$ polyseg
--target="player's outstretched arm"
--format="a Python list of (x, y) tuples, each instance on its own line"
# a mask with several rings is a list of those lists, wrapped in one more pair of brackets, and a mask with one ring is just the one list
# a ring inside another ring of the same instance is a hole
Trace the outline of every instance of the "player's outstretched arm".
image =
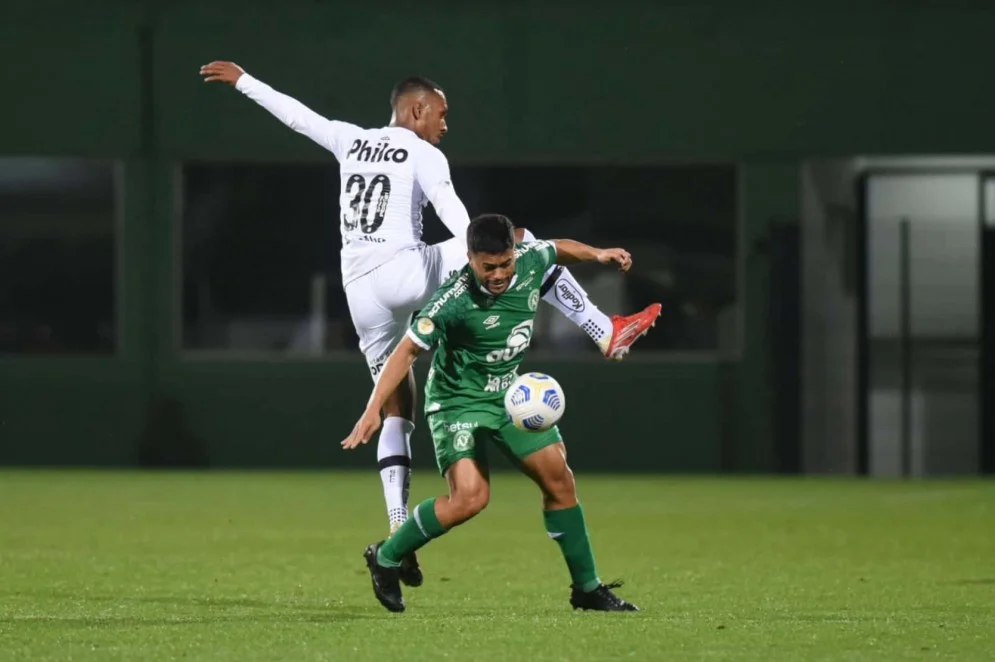
[(632, 262), (631, 256), (626, 250), (619, 248), (611, 248), (605, 249), (593, 247), (574, 240), (565, 239), (553, 240), (556, 251), (556, 264), (567, 265), (582, 262), (598, 262), (602, 264), (609, 264), (614, 263), (618, 265), (620, 271), (627, 272), (631, 267)]
[(307, 137), (332, 152), (338, 157), (343, 123), (327, 119), (293, 98), (276, 90), (247, 73), (235, 63), (224, 61), (215, 61), (201, 67), (200, 72), (206, 82), (221, 82), (231, 85), (261, 106), (291, 129)]
[(423, 350), (406, 335), (391, 354), (384, 366), (368, 402), (366, 409), (348, 437), (341, 442), (343, 448), (352, 449), (369, 441), (381, 424), (381, 409), (388, 396), (395, 391), (408, 374), (417, 357)]

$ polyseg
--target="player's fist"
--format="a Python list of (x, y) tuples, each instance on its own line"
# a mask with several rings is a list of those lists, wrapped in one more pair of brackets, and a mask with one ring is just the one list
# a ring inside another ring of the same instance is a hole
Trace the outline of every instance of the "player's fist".
[(381, 422), (380, 414), (378, 410), (371, 410), (367, 409), (354, 427), (351, 433), (341, 444), (344, 449), (352, 449), (362, 444), (366, 444), (380, 426)]
[(632, 262), (631, 255), (623, 249), (619, 248), (612, 248), (610, 249), (602, 249), (598, 252), (597, 261), (601, 264), (608, 264), (615, 263), (619, 265), (619, 270), (625, 272), (630, 269)]
[(200, 67), (200, 73), (206, 82), (220, 81), (228, 84), (234, 86), (240, 77), (244, 74), (244, 70), (233, 62), (221, 61), (215, 61)]

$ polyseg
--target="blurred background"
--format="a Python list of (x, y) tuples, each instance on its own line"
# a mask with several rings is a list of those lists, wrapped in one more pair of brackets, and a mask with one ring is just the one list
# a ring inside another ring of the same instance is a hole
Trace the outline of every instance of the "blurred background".
[[(346, 308), (339, 272), (338, 175), (335, 159), (227, 86), (202, 84), (198, 67), (225, 58), (324, 115), (371, 127), (388, 123), (390, 86), (408, 74), (426, 75), (447, 89), (451, 131), (441, 146), (450, 160), (455, 187), (471, 213), (502, 212), (538, 235), (629, 247), (636, 265), (629, 277), (595, 267), (576, 268), (576, 275), (605, 313), (632, 312), (655, 300), (664, 304), (661, 322), (621, 365), (604, 361), (578, 329), (544, 305), (528, 367), (549, 371), (563, 383), (569, 404), (563, 426), (576, 470), (786, 473), (892, 476), (963, 475), (995, 472), (995, 174), (995, 146), (987, 37), (994, 11), (983, 3), (796, 3), (623, 1), (608, 6), (545, 0), (355, 4), (319, 0), (175, 2), (12, 0), (0, 12), (0, 465), (373, 468), (374, 450), (348, 454), (338, 450), (372, 388)], [(429, 437), (421, 420), (414, 444), (415, 466), (433, 466)], [(429, 208), (426, 242), (448, 237)]]

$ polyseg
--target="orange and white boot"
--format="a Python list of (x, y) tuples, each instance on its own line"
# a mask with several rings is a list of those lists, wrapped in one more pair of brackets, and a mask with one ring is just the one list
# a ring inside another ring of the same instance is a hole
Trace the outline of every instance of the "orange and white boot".
[(610, 340), (603, 349), (603, 353), (609, 360), (622, 360), (636, 341), (647, 334), (650, 328), (654, 327), (661, 313), (662, 305), (657, 302), (637, 313), (627, 316), (616, 315), (611, 318), (613, 330)]

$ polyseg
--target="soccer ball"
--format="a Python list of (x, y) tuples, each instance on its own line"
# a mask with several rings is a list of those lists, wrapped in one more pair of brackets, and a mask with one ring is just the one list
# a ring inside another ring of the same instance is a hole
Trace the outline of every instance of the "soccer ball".
[(536, 372), (530, 372), (517, 377), (505, 394), (505, 408), (513, 424), (519, 429), (538, 432), (549, 429), (559, 421), (565, 411), (565, 398), (563, 390), (559, 383), (548, 375)]

